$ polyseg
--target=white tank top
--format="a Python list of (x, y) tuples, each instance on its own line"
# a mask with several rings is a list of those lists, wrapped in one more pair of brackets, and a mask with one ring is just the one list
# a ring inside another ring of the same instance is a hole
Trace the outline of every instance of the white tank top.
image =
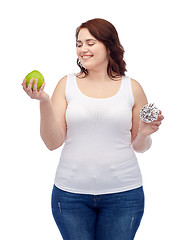
[(121, 86), (119, 90), (114, 96), (107, 98), (92, 98), (82, 93), (78, 87), (75, 74), (68, 74), (65, 92), (68, 105), (66, 111), (66, 117), (67, 129), (66, 136), (56, 173), (55, 180), (55, 185), (62, 190), (74, 193), (89, 194), (95, 195), (113, 193), (130, 190), (142, 186), (142, 178), (137, 159), (131, 144), (132, 110), (134, 103), (134, 99), (131, 86), (131, 81), (129, 77), (123, 75), (121, 82)]

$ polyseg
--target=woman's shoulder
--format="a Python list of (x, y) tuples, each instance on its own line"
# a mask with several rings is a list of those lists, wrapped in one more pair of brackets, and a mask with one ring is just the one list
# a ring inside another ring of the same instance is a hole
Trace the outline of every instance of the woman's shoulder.
[(76, 73), (69, 73), (65, 75), (59, 80), (59, 82), (57, 83), (62, 84), (63, 83), (64, 84), (65, 83), (66, 84), (67, 79), (70, 77), (75, 77), (76, 75)]
[(136, 92), (134, 93), (141, 93), (139, 92), (143, 91), (143, 89), (140, 83), (136, 80), (132, 78), (130, 78), (131, 83), (132, 87), (132, 90)]
[(131, 82), (132, 90), (134, 98), (134, 100), (135, 106), (137, 102), (141, 100), (139, 99), (145, 99), (146, 97), (146, 95), (143, 89), (143, 88), (140, 83), (136, 80), (132, 78), (130, 78)]

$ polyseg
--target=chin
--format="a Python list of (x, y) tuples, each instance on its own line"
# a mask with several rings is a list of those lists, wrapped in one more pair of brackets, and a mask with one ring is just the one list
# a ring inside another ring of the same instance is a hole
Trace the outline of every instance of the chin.
[(94, 70), (99, 67), (99, 66), (95, 64), (96, 65), (92, 64), (82, 64), (84, 68), (86, 68), (88, 70)]
[(83, 67), (88, 70), (92, 69), (92, 67), (86, 64), (87, 65), (82, 64)]

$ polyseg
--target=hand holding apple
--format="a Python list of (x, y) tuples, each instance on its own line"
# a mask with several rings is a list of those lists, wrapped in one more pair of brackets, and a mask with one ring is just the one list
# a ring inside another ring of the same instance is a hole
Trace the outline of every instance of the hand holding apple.
[[(22, 85), (24, 90), (32, 99), (36, 99), (40, 101), (40, 102), (44, 102), (49, 100), (50, 99), (48, 94), (43, 91), (45, 86), (45, 82), (43, 78), (40, 77), (42, 76), (38, 74), (38, 71), (36, 71), (36, 76), (34, 71), (27, 75), (23, 81)], [(39, 78), (39, 79), (37, 78), (38, 76)], [(31, 78), (29, 77), (32, 76)]]
[(35, 80), (38, 79), (37, 88), (37, 90), (39, 90), (41, 86), (44, 82), (44, 78), (43, 76), (39, 71), (35, 70), (31, 72), (25, 77), (26, 81), (26, 85), (28, 88), (28, 85), (31, 79), (32, 79), (33, 77), (34, 81), (32, 85), (32, 91), (35, 83)]

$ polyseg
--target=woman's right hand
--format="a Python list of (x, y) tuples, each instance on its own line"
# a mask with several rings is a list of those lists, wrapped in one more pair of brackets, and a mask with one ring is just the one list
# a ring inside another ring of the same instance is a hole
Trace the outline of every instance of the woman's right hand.
[(26, 79), (24, 79), (22, 85), (24, 90), (27, 94), (29, 96), (33, 99), (36, 99), (40, 101), (41, 102), (46, 102), (50, 99), (48, 94), (47, 93), (43, 91), (45, 86), (45, 82), (44, 82), (39, 90), (37, 90), (37, 87), (38, 79), (35, 80), (35, 83), (33, 88), (32, 90), (32, 85), (34, 81), (34, 79), (32, 78), (29, 83), (27, 88), (26, 83)]

